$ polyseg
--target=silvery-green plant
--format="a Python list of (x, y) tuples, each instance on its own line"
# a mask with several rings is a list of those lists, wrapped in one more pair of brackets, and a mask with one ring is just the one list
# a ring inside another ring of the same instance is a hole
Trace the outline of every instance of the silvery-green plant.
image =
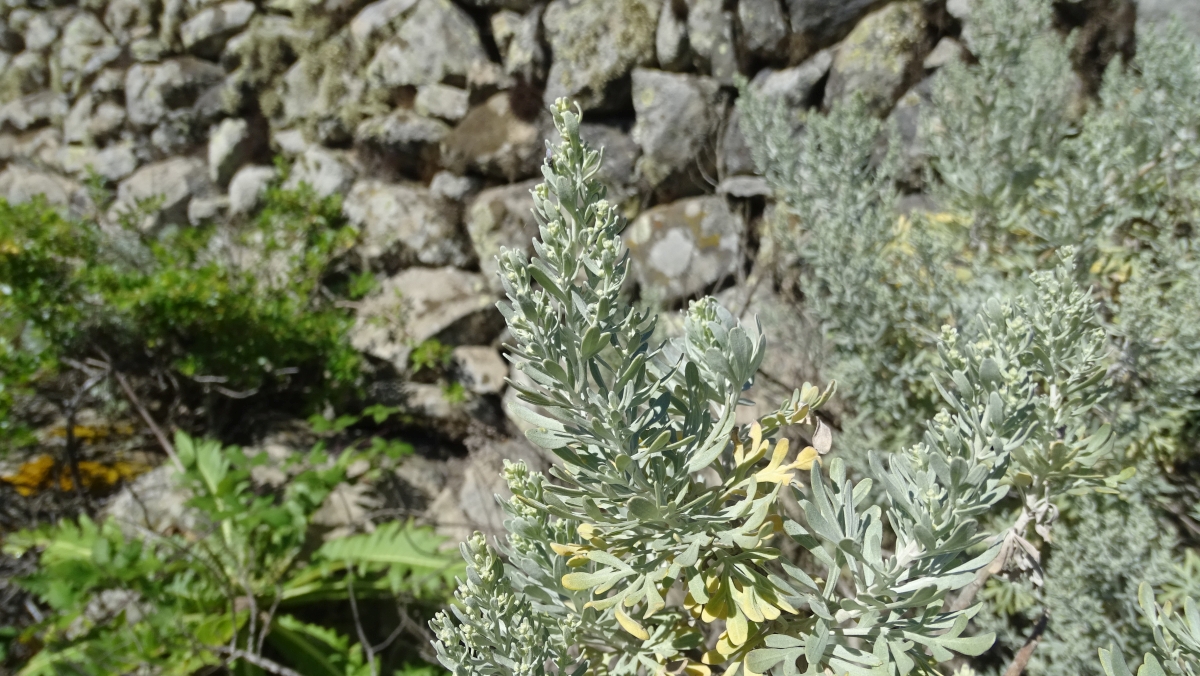
[[(1090, 413), (1104, 394), (1104, 334), (1097, 328), (1092, 301), (1072, 281), (1070, 256), (1058, 271), (1035, 276), (1036, 295), (984, 304), (976, 340), (966, 340), (947, 328), (938, 344), (942, 374), (933, 381), (946, 406), (924, 425), (923, 439), (900, 454), (870, 456), (871, 478), (855, 480), (831, 450), (832, 433), (816, 412), (831, 394), (806, 383), (774, 412), (748, 425), (736, 424), (735, 413), (763, 358), (766, 340), (758, 326), (739, 321), (710, 297), (689, 306), (681, 339), (652, 344), (655, 317), (626, 301), (620, 293), (630, 262), (619, 236), (625, 223), (607, 201), (596, 177), (603, 156), (579, 140), (579, 115), (560, 100), (551, 111), (562, 138), (543, 168), (545, 181), (532, 191), (540, 233), (532, 260), (510, 249), (498, 261), (509, 302), (500, 304), (514, 341), (512, 357), (533, 385), (513, 384), (527, 406), (517, 412), (532, 425), (528, 438), (560, 459), (548, 479), (519, 463), (505, 468), (513, 498), (505, 502), (508, 536), (494, 547), (478, 534), (462, 547), (469, 571), (458, 592), (459, 604), (433, 621), (440, 660), (457, 674), (708, 674), (716, 664), (727, 674), (890, 674), (933, 673), (955, 654), (976, 655), (990, 647), (994, 637), (968, 631), (979, 605), (959, 595), (1004, 556), (1016, 560), (1025, 538), (1053, 522), (1052, 497), (1066, 490), (1083, 491), (1113, 483), (1094, 468), (1107, 451), (1108, 430), (1092, 428)], [(979, 520), (1012, 492), (1020, 498), (1021, 514), (1009, 529), (990, 533)], [(787, 537), (802, 554), (785, 558), (778, 543)], [(793, 453), (786, 430), (812, 442)], [(784, 510), (785, 490), (797, 499), (797, 512)]]
[[(1136, 672), (1137, 676), (1195, 676), (1200, 673), (1200, 611), (1191, 598), (1184, 598), (1181, 613), (1177, 613), (1169, 602), (1164, 608), (1156, 603), (1153, 590), (1149, 584), (1143, 582), (1138, 591), (1138, 601), (1146, 621), (1154, 633), (1154, 647), (1144, 655), (1144, 661)], [(1134, 676), (1120, 651), (1111, 648), (1099, 650), (1099, 656), (1106, 676)]]

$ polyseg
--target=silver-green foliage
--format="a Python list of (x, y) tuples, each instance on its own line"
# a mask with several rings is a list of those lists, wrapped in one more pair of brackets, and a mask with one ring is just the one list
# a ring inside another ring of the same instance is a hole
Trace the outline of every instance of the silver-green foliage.
[[(469, 573), (458, 589), (460, 605), (434, 621), (439, 657), (455, 674), (636, 673), (709, 673), (709, 665), (723, 665), (727, 674), (932, 673), (955, 653), (976, 655), (990, 647), (993, 637), (965, 631), (980, 606), (950, 607), (951, 594), (975, 581), (979, 570), (1053, 515), (1044, 504), (1062, 491), (1105, 487), (1092, 467), (1106, 452), (1109, 431), (1092, 427), (1090, 413), (1104, 393), (1103, 342), (1089, 297), (1071, 281), (1069, 257), (1060, 270), (1035, 276), (1036, 294), (983, 306), (977, 340), (964, 340), (949, 328), (938, 344), (943, 376), (935, 381), (946, 407), (926, 423), (922, 440), (901, 454), (870, 456), (871, 478), (854, 481), (839, 458), (826, 462), (832, 434), (814, 413), (829, 395), (806, 383), (773, 413), (749, 425), (735, 424), (735, 413), (763, 358), (766, 342), (757, 325), (742, 324), (710, 297), (690, 305), (680, 340), (651, 344), (655, 317), (635, 309), (619, 295), (630, 262), (619, 237), (623, 225), (596, 178), (602, 156), (580, 142), (579, 117), (560, 100), (552, 111), (562, 139), (543, 169), (545, 181), (533, 191), (540, 234), (532, 261), (510, 249), (499, 257), (509, 301), (500, 305), (514, 339), (513, 358), (534, 384), (517, 385), (530, 440), (558, 456), (552, 482), (520, 465), (509, 466), (508, 536), (496, 551), (479, 535), (462, 547)], [(1012, 492), (1026, 505), (1022, 529), (991, 534), (979, 520)], [(796, 425), (813, 444), (793, 454), (781, 428)], [(784, 558), (777, 542), (785, 536), (804, 553), (798, 560)], [(781, 504), (782, 491), (793, 490), (800, 510), (792, 517)]]

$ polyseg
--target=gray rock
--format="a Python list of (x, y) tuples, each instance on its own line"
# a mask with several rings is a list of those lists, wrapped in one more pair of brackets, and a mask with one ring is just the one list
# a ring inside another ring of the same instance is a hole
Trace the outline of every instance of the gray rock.
[(229, 200), (229, 211), (231, 215), (249, 214), (258, 208), (267, 189), (277, 175), (275, 168), (270, 166), (245, 166), (238, 170), (230, 180), (228, 192)]
[(848, 100), (856, 93), (862, 94), (872, 112), (882, 115), (887, 112), (911, 82), (922, 74), (922, 61), (928, 46), (926, 42), (926, 23), (920, 0), (902, 0), (888, 5), (864, 18), (842, 42), (833, 61), (826, 90), (825, 106)]
[(538, 125), (518, 117), (512, 108), (510, 94), (500, 93), (489, 98), (487, 102), (471, 110), (466, 116), (445, 138), (441, 147), (444, 167), (456, 173), (462, 173), (469, 168), (488, 176), (513, 181), (536, 174), (544, 154), (541, 130)]
[(70, 208), (73, 212), (80, 213), (86, 210), (89, 201), (85, 190), (79, 183), (58, 175), (12, 163), (0, 175), (0, 196), (11, 204), (17, 204), (31, 201), (36, 195), (42, 195), (48, 204)]
[(91, 140), (98, 143), (105, 141), (114, 136), (123, 128), (126, 120), (125, 108), (115, 103), (107, 101), (99, 104), (87, 124), (87, 134)]
[(414, 175), (428, 174), (428, 167), (436, 165), (439, 155), (439, 145), (451, 130), (444, 122), (404, 109), (398, 109), (390, 114), (365, 120), (358, 125), (354, 137), (358, 146), (383, 159), (387, 165), (407, 174)]
[(463, 202), (473, 195), (479, 192), (481, 181), (475, 177), (465, 176), (459, 176), (447, 171), (439, 171), (431, 180), (429, 188), (432, 195), (436, 197), (454, 202)]
[(696, 166), (706, 148), (710, 145), (721, 121), (724, 105), (718, 81), (710, 78), (645, 69), (636, 69), (633, 73), (633, 98), (637, 121), (632, 132), (633, 140), (642, 148), (642, 155), (638, 162), (639, 173), (649, 186), (681, 194), (700, 191), (700, 184)]
[(60, 27), (49, 13), (41, 12), (32, 15), (26, 24), (23, 33), (25, 49), (30, 51), (39, 52), (51, 47), (58, 38)]
[(339, 153), (317, 146), (309, 146), (293, 165), (285, 187), (293, 189), (304, 183), (312, 187), (318, 196), (324, 197), (334, 194), (343, 194), (349, 190), (358, 172)]
[(736, 7), (742, 45), (751, 56), (763, 59), (774, 60), (786, 55), (787, 39), (789, 34), (787, 17), (779, 0), (741, 0)]
[(305, 152), (311, 144), (305, 137), (304, 132), (299, 129), (283, 129), (273, 131), (271, 137), (273, 148), (283, 155), (291, 157), (297, 156)]
[(115, 39), (95, 16), (88, 12), (79, 12), (66, 24), (58, 49), (58, 62), (60, 70), (60, 82), (67, 91), (76, 92), (82, 84), (83, 79), (98, 72), (121, 56), (121, 50)]
[(169, 111), (188, 107), (194, 104), (201, 93), (220, 82), (224, 75), (223, 69), (217, 65), (190, 57), (184, 57), (157, 64), (136, 64), (129, 69), (126, 76), (125, 95), (129, 122), (144, 127), (155, 126), (166, 118)]
[(162, 157), (181, 154), (191, 151), (196, 142), (197, 131), (195, 117), (190, 109), (170, 110), (162, 120), (150, 133), (150, 146), (157, 151), (157, 156)]
[(171, 50), (170, 45), (155, 37), (150, 37), (146, 38), (140, 38), (131, 42), (128, 48), (129, 52), (133, 59), (139, 63), (144, 63), (151, 64), (158, 63), (170, 54)]
[(686, 10), (686, 5), (678, 4), (674, 2), (663, 2), (655, 33), (655, 48), (659, 69), (670, 71), (682, 71), (689, 67), (692, 61), (688, 38), (686, 16), (681, 16), (676, 7)]
[(953, 38), (947, 36), (941, 38), (934, 48), (925, 58), (923, 62), (923, 67), (928, 70), (936, 69), (952, 62), (965, 60), (967, 52), (964, 46)]
[(473, 63), (488, 60), (474, 23), (466, 13), (448, 0), (419, 0), (392, 37), (377, 50), (366, 71), (369, 84), (374, 89), (392, 91), (400, 87), (439, 83), (463, 84)]
[(689, 0), (688, 5), (687, 28), (690, 47), (700, 68), (722, 82), (730, 83), (737, 72), (737, 58), (733, 34), (735, 17), (733, 13), (725, 10), (723, 0)]
[[(637, 174), (637, 161), (642, 151), (630, 134), (615, 125), (585, 122), (580, 125), (580, 137), (593, 148), (604, 150), (604, 160), (596, 177), (607, 187), (607, 198), (610, 202), (617, 203), (636, 192)], [(550, 129), (545, 142), (555, 147), (562, 141), (556, 130)]]
[(219, 55), (227, 40), (247, 25), (257, 9), (253, 3), (239, 0), (205, 8), (180, 26), (181, 41), (186, 50), (207, 57), (214, 57)]
[(756, 197), (766, 197), (771, 195), (771, 189), (763, 177), (742, 175), (740, 176), (730, 176), (721, 181), (717, 188), (717, 194), (744, 199)]
[(924, 149), (921, 143), (920, 129), (922, 117), (926, 114), (932, 99), (933, 78), (936, 74), (927, 78), (902, 96), (889, 114), (889, 127), (896, 130), (895, 140), (899, 145), (899, 166), (898, 179), (909, 186), (917, 188), (922, 186), (925, 163)]
[(131, 175), (140, 164), (132, 141), (122, 141), (100, 149), (93, 146), (66, 146), (59, 151), (58, 164), (64, 171), (80, 178), (86, 178), (92, 172), (104, 179), (107, 183), (115, 183)]
[(435, 337), (447, 344), (487, 344), (502, 328), (503, 320), (494, 306), (497, 296), (489, 287), (481, 275), (451, 267), (435, 268), (415, 268), (405, 269), (395, 276), (387, 279), (361, 302), (356, 314), (356, 321), (350, 332), (350, 342), (356, 349), (393, 364), (399, 371), (407, 370), (409, 353), (414, 346)]
[(534, 8), (538, 4), (540, 0), (462, 0), (461, 4), (469, 7), (473, 7), (485, 9), (492, 9), (509, 10), (519, 12), (524, 12)]
[(107, 99), (115, 98), (123, 93), (125, 85), (125, 73), (123, 69), (112, 67), (103, 70), (94, 78), (89, 89), (89, 93), (95, 96)]
[(142, 200), (160, 199), (156, 215), (141, 224), (143, 228), (151, 229), (163, 224), (187, 224), (188, 204), (195, 195), (206, 192), (209, 187), (206, 164), (200, 159), (188, 157), (176, 157), (142, 167), (119, 184), (112, 216), (132, 212)]
[(346, 197), (343, 208), (348, 219), (359, 228), (359, 241), (355, 250), (364, 262), (374, 269), (392, 273), (405, 266), (416, 264), (432, 266), (454, 265), (465, 266), (471, 259), (467, 246), (459, 234), (452, 205), (431, 195), (427, 189), (417, 184), (387, 183), (375, 180), (363, 180), (356, 183)]
[(458, 346), (452, 351), (452, 361), (457, 380), (474, 393), (484, 395), (501, 393), (506, 385), (505, 380), (508, 374), (508, 365), (493, 346)]
[(199, 530), (202, 525), (202, 518), (198, 512), (187, 507), (186, 503), (191, 497), (188, 491), (174, 482), (173, 477), (176, 471), (172, 465), (164, 464), (138, 477), (124, 487), (102, 509), (103, 516), (116, 522), (129, 537), (145, 537), (145, 530), (160, 534)]
[(723, 197), (696, 197), (649, 209), (638, 216), (623, 235), (634, 263), (633, 270), (645, 297), (665, 302), (676, 301), (701, 292), (710, 285), (735, 274), (741, 259), (741, 242), (745, 225), (741, 217), (732, 211)]
[(47, 125), (60, 125), (69, 111), (67, 97), (51, 91), (36, 93), (0, 106), (0, 129), (8, 129), (23, 131)]
[(547, 7), (543, 19), (543, 27), (552, 55), (544, 101), (547, 107), (560, 97), (569, 97), (585, 110), (594, 110), (619, 107), (628, 91), (626, 77), (633, 68), (652, 64), (655, 59), (655, 38), (662, 0), (553, 0)]
[(522, 438), (490, 443), (473, 453), (464, 469), (462, 482), (457, 485), (458, 506), (464, 517), (463, 522), (471, 529), (480, 531), (494, 537), (505, 533), (504, 521), (509, 518), (496, 499), (507, 499), (512, 496), (503, 475), (504, 461), (523, 461), (531, 470), (543, 472), (548, 469), (549, 463), (539, 450)]
[[(947, 0), (946, 7), (948, 13), (955, 18), (962, 22), (970, 18), (971, 0)], [(1157, 1), (1160, 4), (1172, 4), (1175, 0), (1140, 0), (1139, 5), (1139, 14), (1143, 14), (1147, 5), (1153, 4)]]
[(243, 119), (230, 118), (221, 122), (210, 136), (208, 147), (208, 156), (210, 179), (219, 186), (226, 186), (236, 170), (249, 159), (253, 149), (253, 145), (248, 122)]
[(188, 206), (188, 221), (191, 225), (196, 226), (215, 221), (224, 217), (228, 212), (230, 204), (229, 198), (224, 195), (213, 195), (215, 196), (197, 197), (191, 200)]
[(807, 52), (814, 51), (834, 44), (847, 35), (859, 20), (872, 10), (888, 2), (890, 0), (786, 0), (789, 13), (789, 21), (792, 32), (803, 40), (802, 48)]
[(153, 23), (161, 6), (160, 2), (148, 2), (144, 0), (109, 0), (104, 13), (104, 23), (122, 46), (137, 40), (151, 37), (153, 33)]
[(442, 119), (453, 123), (459, 121), (468, 113), (470, 93), (463, 89), (441, 84), (431, 84), (419, 87), (414, 101), (414, 108), (419, 114)]
[(833, 50), (823, 50), (815, 54), (799, 65), (793, 67), (776, 70), (772, 69), (763, 69), (751, 80), (750, 88), (760, 96), (780, 99), (788, 109), (803, 109), (810, 104), (815, 87), (829, 71), (833, 61)]
[(6, 70), (0, 77), (0, 101), (8, 102), (26, 95), (40, 93), (49, 85), (50, 73), (46, 59), (41, 53), (26, 50), (13, 57)]
[(466, 227), (483, 276), (491, 287), (498, 292), (504, 289), (498, 276), (498, 265), (496, 258), (502, 247), (520, 250), (529, 255), (532, 251), (532, 239), (538, 236), (538, 227), (532, 211), (533, 201), (530, 191), (539, 181), (533, 180), (518, 184), (501, 186), (482, 191), (469, 206), (466, 213)]
[(719, 158), (721, 176), (732, 176), (758, 173), (748, 141), (742, 128), (742, 114), (740, 109), (734, 108), (729, 117), (720, 139)]
[(538, 6), (524, 15), (508, 10), (504, 10), (492, 15), (490, 22), (493, 36), (500, 51), (505, 72), (509, 75), (525, 83), (536, 83), (544, 81), (546, 76), (547, 60), (540, 38), (542, 7)]
[(349, 23), (349, 33), (357, 46), (364, 48), (371, 44), (374, 38), (385, 31), (393, 21), (399, 18), (417, 4), (418, 0), (379, 0), (364, 7)]

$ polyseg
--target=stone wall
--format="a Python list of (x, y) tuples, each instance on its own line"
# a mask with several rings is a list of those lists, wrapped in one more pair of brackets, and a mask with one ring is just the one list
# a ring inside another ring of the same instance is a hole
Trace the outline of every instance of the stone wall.
[[(721, 291), (741, 308), (783, 318), (753, 265), (762, 213), (770, 208), (765, 183), (757, 177), (733, 107), (736, 77), (796, 108), (821, 107), (861, 92), (880, 116), (893, 115), (903, 131), (915, 129), (923, 82), (951, 59), (971, 58), (957, 37), (970, 20), (968, 0), (380, 0), (3, 0), (0, 38), (0, 196), (17, 203), (37, 194), (77, 214), (111, 221), (146, 197), (162, 196), (160, 211), (142, 225), (149, 229), (213, 221), (234, 224), (253, 212), (280, 156), (290, 165), (290, 182), (308, 181), (320, 194), (343, 194), (345, 214), (362, 231), (357, 253), (379, 274), (380, 285), (361, 305), (353, 345), (403, 372), (412, 345), (434, 336), (453, 346), (461, 379), (477, 397), (500, 399), (507, 369), (495, 346), (504, 327), (492, 305), (500, 295), (493, 258), (501, 246), (526, 248), (535, 234), (530, 195), (552, 131), (545, 108), (555, 97), (570, 96), (586, 110), (583, 137), (605, 148), (604, 180), (632, 220), (627, 235), (640, 295), (672, 306), (703, 292)], [(1065, 1), (1064, 28), (1082, 28), (1092, 61), (1131, 47), (1134, 0)], [(409, 405), (432, 420), (468, 422), (488, 416), (448, 405), (436, 384), (410, 387)], [(1200, 33), (1196, 0), (1142, 0), (1151, 18), (1177, 11)], [(115, 191), (115, 204), (98, 214), (83, 181), (93, 174)], [(804, 365), (781, 356), (768, 365), (780, 382), (793, 382)], [(1102, 63), (1080, 63), (1084, 84)], [(481, 453), (481, 462), (499, 463), (498, 453)]]

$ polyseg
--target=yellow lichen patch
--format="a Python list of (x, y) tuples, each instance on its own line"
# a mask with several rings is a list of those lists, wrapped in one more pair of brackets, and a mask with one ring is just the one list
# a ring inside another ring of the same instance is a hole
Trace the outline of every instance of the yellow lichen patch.
[[(21, 465), (15, 474), (0, 477), (0, 480), (13, 486), (19, 495), (28, 497), (49, 489), (57, 485), (60, 490), (67, 491), (74, 490), (74, 483), (69, 468), (60, 466), (52, 456), (43, 454)], [(132, 479), (150, 469), (147, 465), (136, 463), (121, 461), (106, 464), (92, 461), (81, 461), (78, 466), (80, 479), (85, 489), (91, 492), (103, 492), (117, 485), (120, 481)]]
[[(73, 432), (75, 438), (82, 441), (96, 441), (115, 436), (131, 436), (134, 432), (133, 427), (127, 424), (116, 424), (114, 425), (74, 425)], [(57, 426), (47, 432), (50, 437), (62, 438), (66, 437), (66, 426)]]

